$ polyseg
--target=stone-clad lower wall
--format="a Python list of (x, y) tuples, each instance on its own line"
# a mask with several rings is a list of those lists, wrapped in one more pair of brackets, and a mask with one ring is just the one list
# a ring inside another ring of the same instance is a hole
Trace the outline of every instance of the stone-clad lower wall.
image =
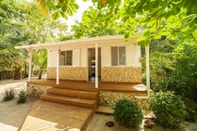
[(137, 83), (141, 83), (141, 67), (133, 67), (130, 66), (126, 67), (102, 67), (102, 76), (101, 81), (106, 82), (126, 82)]
[(34, 84), (27, 84), (27, 88), (28, 92), (29, 95), (38, 96), (40, 96), (42, 94), (46, 94), (47, 93), (47, 89), (54, 88), (51, 86), (46, 86)]
[[(59, 77), (60, 79), (69, 80), (75, 80), (86, 81), (87, 79), (87, 67), (60, 67), (59, 70)], [(55, 79), (56, 77), (56, 67), (48, 67), (47, 70), (47, 78), (51, 78)]]
[[(136, 94), (134, 93), (130, 93), (118, 92), (114, 92), (100, 91), (99, 94), (99, 105), (104, 106), (114, 107), (117, 101), (124, 98), (132, 101), (137, 103), (140, 108), (143, 109), (149, 109), (149, 99), (136, 99), (135, 96)], [(140, 96), (143, 94), (137, 94), (140, 95)], [(143, 95), (145, 95), (144, 93)]]

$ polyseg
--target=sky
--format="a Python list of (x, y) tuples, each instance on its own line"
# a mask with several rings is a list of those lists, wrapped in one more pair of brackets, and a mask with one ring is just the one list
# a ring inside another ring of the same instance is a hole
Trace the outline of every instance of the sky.
[[(82, 15), (85, 10), (88, 9), (89, 6), (93, 5), (91, 1), (91, 0), (86, 1), (88, 2), (83, 2), (83, 0), (76, 0), (77, 4), (79, 5), (79, 9), (77, 11), (77, 13), (76, 13), (72, 16), (69, 17), (67, 21), (66, 19), (66, 24), (69, 26), (73, 25), (75, 20), (81, 21), (82, 19)], [(69, 28), (70, 30), (70, 27)]]

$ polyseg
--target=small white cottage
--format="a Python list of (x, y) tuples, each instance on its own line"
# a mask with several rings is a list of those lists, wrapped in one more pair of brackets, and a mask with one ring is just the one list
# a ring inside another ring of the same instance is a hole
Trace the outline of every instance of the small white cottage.
[(128, 42), (125, 42), (123, 36), (107, 36), (103, 37), (89, 38), (78, 40), (72, 40), (61, 42), (57, 42), (55, 46), (48, 46), (47, 51), (48, 49), (48, 58), (47, 79), (56, 79), (56, 76), (57, 56), (59, 57), (59, 78), (65, 80), (89, 81), (92, 81), (92, 78), (98, 76), (98, 80), (102, 82), (122, 82), (137, 83), (141, 83), (141, 65), (139, 61), (141, 53), (140, 48), (137, 44), (136, 39), (133, 39)]
[[(36, 91), (39, 96), (46, 93), (48, 94), (41, 97), (42, 98), (48, 97), (50, 88), (54, 88), (51, 90), (57, 90), (56, 88), (64, 87), (66, 89), (79, 90), (77, 94), (73, 94), (73, 92), (65, 91), (60, 90), (58, 95), (62, 96), (61, 95), (66, 92), (67, 97), (81, 97), (80, 90), (85, 91), (93, 90), (97, 92), (97, 96), (96, 103), (93, 107), (99, 103), (99, 105), (105, 105), (113, 107), (116, 101), (123, 98), (127, 98), (133, 101), (137, 101), (140, 107), (148, 109), (149, 108), (148, 99), (150, 95), (150, 89), (149, 66), (149, 47), (147, 46), (145, 47), (146, 57), (146, 86), (141, 83), (142, 79), (141, 74), (141, 62), (140, 64), (141, 51), (136, 39), (131, 39), (126, 43), (123, 36), (103, 36), (101, 37), (87, 38), (76, 40), (71, 40), (41, 44), (28, 45), (15, 47), (15, 48), (20, 49), (28, 49), (30, 58), (29, 61), (29, 67), (31, 67), (32, 62), (32, 51), (38, 49), (47, 49), (48, 53), (47, 76), (48, 80), (31, 82), (31, 68), (29, 70), (29, 94)], [(60, 97), (53, 99), (54, 98), (47, 99), (50, 101), (55, 101)], [(65, 103), (72, 103), (69, 98), (69, 102), (66, 101)], [(80, 103), (80, 106), (85, 105)], [(88, 95), (92, 95), (90, 92)], [(83, 94), (86, 96), (87, 94)]]
[[(86, 126), (89, 122), (98, 106), (114, 107), (117, 101), (124, 98), (135, 102), (143, 109), (149, 109), (149, 105), (148, 101), (150, 94), (149, 64), (148, 60), (149, 54), (149, 47), (145, 47), (146, 57), (146, 86), (141, 83), (141, 64), (140, 62), (141, 52), (136, 39), (131, 39), (126, 43), (123, 36), (103, 36), (101, 37), (88, 38), (77, 40), (71, 40), (41, 44), (29, 45), (14, 47), (18, 49), (27, 49), (29, 52), (29, 70), (28, 94), (39, 96), (41, 100), (86, 108), (90, 108), (92, 113), (87, 118), (84, 122), (80, 130), (85, 130)], [(31, 77), (32, 51), (39, 49), (47, 49), (48, 53), (47, 76), (47, 80), (43, 80), (31, 81)], [(66, 110), (56, 110), (61, 113)]]
[[(141, 64), (139, 60), (141, 55), (140, 46), (138, 46), (136, 39), (131, 39), (125, 43), (124, 36), (120, 35), (118, 36), (106, 36), (90, 38), (86, 38), (77, 40), (71, 40), (41, 44), (28, 45), (24, 46), (16, 47), (17, 48), (26, 48), (30, 53), (30, 66), (31, 64), (31, 51), (33, 50), (46, 48), (48, 52), (47, 77), (47, 79), (56, 79), (56, 84), (59, 84), (59, 80), (64, 80), (87, 81), (91, 81), (95, 82), (95, 87), (98, 87), (98, 82), (109, 82), (132, 83), (141, 83)], [(31, 69), (28, 70), (31, 71)]]

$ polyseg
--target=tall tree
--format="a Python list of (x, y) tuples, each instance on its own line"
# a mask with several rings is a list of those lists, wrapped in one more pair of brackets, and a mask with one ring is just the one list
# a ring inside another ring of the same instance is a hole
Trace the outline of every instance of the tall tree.
[(0, 1), (0, 70), (14, 70), (15, 72), (14, 79), (19, 79), (21, 76), (21, 70), (24, 65), (28, 55), (26, 51), (24, 50), (16, 50), (13, 46), (22, 45), (33, 44), (41, 42), (56, 41), (56, 37), (57, 39), (59, 34), (65, 34), (67, 27), (67, 25), (59, 20), (55, 21), (50, 21), (45, 18), (39, 10), (37, 6), (34, 4), (29, 2), (23, 1), (19, 1), (11, 0), (9, 1), (5, 0), (1, 0), (3, 1)]
[(85, 11), (84, 12), (83, 19), (88, 19), (88, 23), (87, 21), (82, 21), (80, 22), (76, 21), (74, 25), (72, 27), (71, 31), (74, 32), (74, 36), (78, 38), (82, 37), (93, 37), (100, 36), (113, 35), (124, 34), (124, 28), (120, 28), (123, 26), (123, 23), (120, 21), (113, 19), (115, 20), (109, 21), (111, 22), (107, 24), (106, 21), (100, 21), (95, 23), (94, 20), (86, 18), (91, 14), (95, 14), (93, 13), (98, 12), (98, 9), (94, 9), (94, 7), (88, 7), (90, 8)]
[(15, 73), (14, 75), (14, 79), (19, 79), (20, 77), (20, 72), (23, 61), (25, 58), (25, 51), (15, 51), (17, 50), (13, 47), (15, 46), (22, 42), (23, 31), (27, 29), (21, 24), (20, 24), (16, 22), (13, 18), (16, 16), (17, 16), (17, 11), (13, 5), (12, 1), (1, 1), (0, 4), (1, 9), (0, 14), (0, 56), (0, 70), (8, 70), (13, 69)]

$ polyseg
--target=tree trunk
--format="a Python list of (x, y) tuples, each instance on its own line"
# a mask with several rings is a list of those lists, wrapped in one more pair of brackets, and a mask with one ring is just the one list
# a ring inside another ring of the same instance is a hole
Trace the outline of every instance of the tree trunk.
[(40, 70), (38, 78), (39, 79), (43, 78), (42, 77), (42, 72), (44, 71)]
[(27, 78), (28, 76), (27, 69), (27, 65), (25, 63), (25, 69), (24, 74), (24, 78)]
[(31, 72), (31, 77), (33, 77), (34, 73), (34, 64), (32, 64), (31, 69), (32, 67)]
[(15, 67), (14, 74), (14, 80), (17, 80), (21, 78), (21, 67)]

